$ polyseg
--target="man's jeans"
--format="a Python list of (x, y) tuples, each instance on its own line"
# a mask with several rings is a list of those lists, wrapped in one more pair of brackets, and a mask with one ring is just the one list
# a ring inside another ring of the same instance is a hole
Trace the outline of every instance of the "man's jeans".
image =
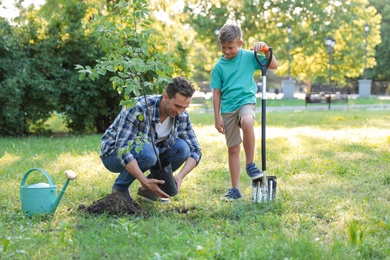
[[(132, 183), (136, 178), (130, 173), (125, 168), (121, 163), (117, 156), (117, 152), (115, 152), (108, 156), (109, 157), (102, 158), (103, 165), (110, 171), (116, 173), (120, 173), (114, 184), (115, 189), (120, 190), (127, 190)], [(173, 173), (175, 171), (185, 162), (189, 155), (190, 151), (189, 145), (182, 139), (178, 138), (173, 146), (170, 150), (158, 155), (162, 164), (163, 165), (169, 163), (171, 163)], [(153, 148), (151, 144), (145, 143), (142, 149), (138, 154), (133, 148), (132, 153), (136, 160), (143, 173), (148, 170), (154, 165), (158, 164), (156, 155)], [(159, 153), (158, 148), (156, 148), (157, 153)]]

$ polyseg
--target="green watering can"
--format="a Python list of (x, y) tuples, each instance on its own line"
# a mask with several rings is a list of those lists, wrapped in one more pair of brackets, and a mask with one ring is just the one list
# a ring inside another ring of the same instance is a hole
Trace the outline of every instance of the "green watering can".
[[(61, 191), (57, 197), (56, 187), (48, 173), (43, 170), (39, 168), (33, 168), (26, 173), (23, 178), (21, 184), (20, 191), (20, 195), (22, 206), (22, 211), (27, 214), (31, 215), (39, 213), (44, 213), (51, 214), (55, 212), (60, 201), (68, 185), (69, 181), (77, 178), (77, 175), (74, 171), (68, 170), (65, 171), (65, 175), (67, 179)], [(37, 183), (32, 185), (26, 186), (25, 185), (26, 180), (30, 173), (35, 171), (39, 171), (45, 175), (49, 183)]]

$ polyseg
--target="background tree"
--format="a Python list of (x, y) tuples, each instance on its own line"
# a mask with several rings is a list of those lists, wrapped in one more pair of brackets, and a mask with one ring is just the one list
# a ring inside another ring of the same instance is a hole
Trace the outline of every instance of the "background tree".
[(32, 16), (25, 16), (23, 22), (23, 26), (17, 27), (12, 27), (2, 19), (1, 22), (1, 44), (0, 48), (2, 53), (1, 58), (1, 69), (0, 96), (1, 106), (0, 133), (6, 135), (24, 135), (29, 133), (31, 125), (39, 126), (47, 119), (55, 108), (57, 94), (54, 87), (55, 83), (51, 79), (49, 71), (52, 71), (51, 66), (55, 60), (47, 56), (43, 49), (43, 45), (40, 33), (42, 26), (39, 20), (35, 20)]
[[(374, 80), (383, 81), (390, 81), (390, 69), (389, 71), (390, 63), (390, 0), (370, 0), (370, 3), (375, 7), (377, 11), (382, 17), (381, 26), (380, 30), (381, 42), (376, 48), (375, 58), (376, 62), (376, 66), (367, 72), (369, 78)], [(368, 44), (371, 45), (371, 36), (368, 41)]]
[[(328, 82), (328, 55), (324, 40), (328, 34), (337, 40), (333, 57), (332, 84), (343, 86), (348, 80), (355, 81), (363, 76), (365, 41), (364, 23), (370, 24), (367, 62), (368, 76), (375, 80), (389, 80), (389, 19), (388, 15), (389, 1), (370, 0), (373, 6), (366, 0), (340, 1), (278, 0), (266, 2), (247, 0), (233, 2), (225, 0), (195, 1), (166, 1), (162, 0), (140, 1), (127, 1), (132, 7), (141, 4), (143, 10), (138, 13), (120, 13), (120, 9), (115, 7), (120, 1), (85, 0), (48, 0), (37, 12), (31, 7), (26, 9), (17, 4), (22, 14), (11, 23), (0, 18), (0, 134), (19, 135), (41, 130), (46, 119), (53, 113), (64, 113), (67, 126), (74, 132), (103, 132), (120, 109), (120, 100), (138, 95), (142, 92), (126, 77), (135, 70), (141, 73), (145, 82), (154, 82), (146, 87), (148, 93), (162, 93), (164, 84), (156, 79), (179, 75), (188, 77), (196, 83), (209, 80), (211, 70), (217, 58), (221, 53), (215, 30), (226, 22), (233, 21), (241, 25), (244, 35), (244, 48), (250, 49), (254, 41), (263, 40), (273, 47), (280, 64), (277, 74), (282, 77), (287, 74), (287, 25), (293, 28), (291, 42), (292, 50), (291, 75), (306, 84), (308, 92), (312, 83)], [(74, 69), (77, 63), (89, 72), (94, 81), (78, 81), (79, 74)], [(134, 19), (142, 20), (145, 24), (137, 25)], [(272, 87), (273, 73), (268, 78)], [(164, 74), (155, 76), (157, 70)]]
[[(95, 34), (88, 26), (88, 22), (95, 14), (100, 12), (94, 6), (75, 0), (68, 0), (56, 7), (56, 11), (44, 16), (50, 21), (45, 32), (48, 41), (55, 42), (54, 53), (50, 56), (59, 57), (61, 63), (56, 66), (62, 70), (55, 75), (56, 87), (59, 92), (59, 98), (57, 107), (58, 111), (65, 114), (66, 124), (73, 132), (103, 132), (112, 121), (119, 109), (119, 104), (120, 96), (109, 88), (111, 84), (108, 77), (102, 77), (94, 82), (88, 81), (79, 82), (79, 76), (74, 69), (75, 65), (79, 63), (91, 65), (96, 64), (96, 60), (103, 55)], [(47, 3), (51, 6), (51, 1)], [(45, 12), (46, 8), (41, 10)]]
[(87, 75), (92, 80), (98, 79), (101, 75), (112, 74), (110, 78), (114, 89), (123, 94), (123, 99), (120, 104), (128, 106), (133, 106), (135, 101), (132, 97), (139, 96), (148, 91), (154, 91), (169, 82), (169, 78), (174, 72), (172, 65), (175, 60), (169, 52), (161, 52), (166, 45), (164, 42), (157, 42), (153, 35), (154, 30), (150, 26), (151, 22), (150, 15), (148, 8), (148, 2), (143, 0), (136, 0), (129, 4), (123, 1), (117, 5), (119, 12), (110, 16), (98, 16), (94, 22), (93, 25), (100, 34), (99, 39), (105, 54), (94, 67), (77, 65), (76, 69), (80, 72), (80, 79), (82, 79)]
[[(373, 56), (375, 52), (374, 48), (380, 41), (379, 33), (380, 16), (367, 0), (356, 0), (347, 2), (322, 0), (314, 2), (308, 0), (298, 1), (291, 1), (279, 0), (262, 2), (246, 0), (235, 2), (222, 0), (206, 2), (188, 1), (185, 11), (188, 15), (188, 23), (192, 25), (199, 35), (205, 36), (209, 39), (217, 26), (221, 26), (226, 22), (234, 22), (240, 25), (243, 31), (244, 48), (249, 48), (255, 40), (264, 40), (272, 47), (281, 65), (276, 73), (280, 75), (285, 75), (287, 71), (287, 37), (286, 28), (290, 25), (293, 29), (291, 75), (305, 82), (310, 92), (311, 82), (327, 82), (326, 78), (328, 74), (328, 54), (324, 41), (326, 36), (330, 34), (335, 38), (337, 42), (333, 56), (333, 66), (332, 81), (342, 85), (349, 78), (363, 74), (364, 45), (364, 33), (363, 24), (367, 21), (372, 27), (370, 34), (371, 45), (368, 51), (369, 57)], [(367, 63), (370, 68), (375, 65), (375, 60), (370, 58)]]

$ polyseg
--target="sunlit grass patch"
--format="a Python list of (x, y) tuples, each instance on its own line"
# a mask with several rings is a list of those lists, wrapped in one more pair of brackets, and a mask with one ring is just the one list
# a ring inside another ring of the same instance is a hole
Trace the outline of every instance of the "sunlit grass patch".
[(3, 166), (8, 166), (12, 164), (18, 162), (16, 161), (20, 160), (20, 156), (14, 155), (15, 154), (10, 154), (6, 152), (6, 153), (1, 156), (0, 159), (0, 164), (5, 165)]
[[(224, 136), (216, 131), (213, 124), (198, 124), (197, 120), (213, 122), (212, 115), (194, 117), (195, 130), (201, 144), (203, 156), (198, 166), (184, 179), (180, 193), (171, 199), (171, 203), (165, 205), (141, 202), (141, 207), (151, 215), (147, 218), (131, 216), (88, 215), (78, 210), (80, 204), (88, 205), (108, 194), (117, 175), (105, 169), (99, 158), (100, 135), (72, 136), (63, 136), (56, 138), (0, 138), (0, 217), (0, 258), (37, 258), (52, 259), (54, 251), (56, 258), (98, 259), (104, 256), (122, 259), (189, 259), (271, 259), (285, 258), (308, 259), (386, 259), (388, 252), (390, 184), (389, 136), (387, 122), (390, 118), (387, 113), (377, 112), (327, 112), (282, 113), (270, 113), (267, 128), (267, 174), (277, 176), (276, 201), (266, 204), (252, 203), (251, 198), (251, 181), (245, 173), (245, 158), (243, 148), (241, 152), (241, 190), (244, 198), (235, 202), (225, 202), (220, 199), (231, 185), (227, 156), (227, 149)], [(53, 179), (59, 192), (65, 181), (64, 171), (72, 168), (80, 177), (70, 182), (65, 194), (54, 216), (37, 216), (29, 217), (21, 213), (19, 197), (19, 185), (24, 173), (35, 166), (47, 171)], [(260, 124), (255, 127), (256, 137), (256, 164), (261, 165), (260, 140)], [(135, 198), (139, 184), (136, 180), (130, 188), (131, 195)]]

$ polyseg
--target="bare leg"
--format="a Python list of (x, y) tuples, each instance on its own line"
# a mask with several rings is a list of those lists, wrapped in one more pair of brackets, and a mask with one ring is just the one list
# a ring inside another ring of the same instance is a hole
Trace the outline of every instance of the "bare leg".
[(228, 148), (228, 158), (230, 174), (231, 175), (232, 187), (237, 189), (240, 190), (240, 144)]
[(255, 135), (253, 125), (254, 127), (254, 118), (250, 115), (248, 114), (241, 117), (241, 126), (243, 133), (243, 145), (246, 158), (246, 165), (250, 164), (248, 163), (253, 163), (254, 159), (255, 141)]

